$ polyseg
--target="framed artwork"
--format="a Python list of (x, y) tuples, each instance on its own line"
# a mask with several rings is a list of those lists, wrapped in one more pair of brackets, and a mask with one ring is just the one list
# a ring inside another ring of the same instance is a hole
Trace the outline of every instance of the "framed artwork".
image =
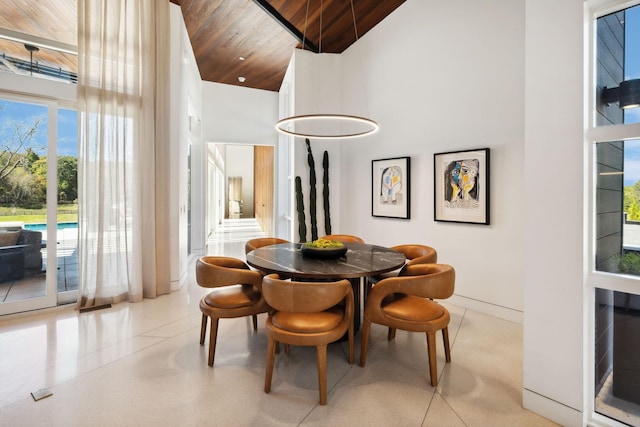
[(474, 150), (440, 153), (434, 154), (434, 221), (440, 221), (481, 224), (489, 225), (490, 190), (490, 151), (488, 147)]
[(372, 161), (372, 216), (407, 219), (410, 218), (410, 157), (397, 157), (399, 158), (381, 159)]

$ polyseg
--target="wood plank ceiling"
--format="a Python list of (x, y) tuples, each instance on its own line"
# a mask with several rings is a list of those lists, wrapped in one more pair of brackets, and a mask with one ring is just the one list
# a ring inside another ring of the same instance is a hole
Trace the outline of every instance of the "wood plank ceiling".
[[(356, 27), (360, 38), (406, 0), (352, 0), (356, 23), (355, 29), (351, 0), (171, 0), (180, 5), (199, 69), (203, 80), (268, 90), (278, 91), (295, 47), (301, 48), (304, 39), (306, 49), (328, 53), (341, 53), (356, 41)], [(245, 77), (244, 84), (237, 77)]]
[[(77, 47), (77, 0), (41, 0), (37, 1), (27, 0), (2, 0), (2, 6), (0, 10), (0, 28), (33, 36), (43, 39), (56, 41)], [(77, 72), (77, 57), (73, 54), (63, 53), (49, 49), (41, 49), (33, 55), (34, 62), (41, 62), (52, 67), (59, 67), (67, 71)], [(30, 61), (30, 54), (22, 43), (7, 40), (0, 38), (0, 57), (2, 54), (24, 61)]]
[[(406, 0), (353, 0), (354, 20), (351, 0), (170, 0), (181, 8), (202, 80), (274, 91), (278, 91), (294, 49), (305, 41), (305, 49), (326, 53), (341, 53), (356, 41), (355, 27), (360, 38), (402, 4)], [(76, 0), (2, 0), (3, 4), (0, 16), (0, 27), (70, 44), (77, 45)], [(77, 59), (72, 55), (42, 49), (34, 55), (34, 59), (52, 65), (56, 64), (66, 70), (77, 72)], [(0, 51), (29, 61), (29, 54), (22, 44), (0, 39)], [(239, 77), (244, 77), (244, 82), (239, 81)]]

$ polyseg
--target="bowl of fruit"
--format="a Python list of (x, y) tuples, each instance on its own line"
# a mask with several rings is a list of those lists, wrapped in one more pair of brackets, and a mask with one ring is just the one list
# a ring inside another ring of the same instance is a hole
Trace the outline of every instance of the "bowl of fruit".
[(325, 239), (318, 239), (313, 241), (303, 243), (301, 246), (301, 251), (304, 256), (327, 259), (343, 257), (347, 251), (347, 247), (343, 243), (336, 241)]

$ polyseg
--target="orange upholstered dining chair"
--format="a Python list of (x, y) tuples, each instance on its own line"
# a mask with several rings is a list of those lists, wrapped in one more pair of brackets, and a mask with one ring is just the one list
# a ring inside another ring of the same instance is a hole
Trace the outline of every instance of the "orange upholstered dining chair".
[(335, 282), (300, 282), (280, 279), (277, 274), (271, 274), (264, 277), (262, 287), (263, 294), (268, 304), (273, 308), (266, 321), (266, 328), (268, 337), (267, 360), (264, 391), (270, 393), (276, 350), (281, 341), (285, 346), (285, 352), (290, 345), (299, 346), (315, 346), (317, 355), (319, 392), (319, 403), (324, 406), (327, 402), (326, 366), (327, 360), (327, 345), (340, 339), (347, 331), (349, 349), (348, 362), (354, 363), (354, 327), (353, 323), (354, 307), (354, 299), (352, 287), (348, 279)]
[(353, 235), (341, 234), (329, 234), (331, 235), (326, 235), (322, 237), (322, 239), (331, 240), (340, 242), (345, 243), (365, 243), (363, 239), (359, 237)]
[(391, 248), (404, 254), (408, 261), (405, 267), (410, 265), (432, 263), (437, 263), (437, 251), (432, 247), (420, 244), (405, 244), (391, 247)]
[(214, 362), (218, 324), (219, 318), (234, 318), (248, 316), (253, 316), (253, 330), (257, 330), (257, 314), (267, 312), (269, 308), (262, 295), (261, 289), (262, 283), (262, 275), (258, 272), (249, 269), (249, 266), (239, 259), (229, 257), (205, 256), (196, 261), (196, 279), (199, 286), (214, 289), (201, 299), (200, 306), (202, 317), (200, 344), (204, 344), (208, 320), (211, 317), (211, 324), (208, 361), (208, 366), (213, 366)]
[(396, 328), (413, 332), (426, 332), (431, 386), (436, 386), (438, 381), (437, 374), (436, 346), (435, 335), (437, 331), (442, 330), (446, 363), (451, 361), (448, 331), (450, 316), (447, 309), (433, 300), (449, 298), (453, 293), (455, 284), (455, 271), (452, 266), (444, 264), (418, 264), (405, 267), (398, 277), (387, 278), (380, 281), (372, 288), (365, 303), (361, 348), (360, 366), (365, 367), (371, 323), (380, 324), (389, 327), (388, 340), (395, 338)]
[[(407, 259), (406, 265), (402, 268), (405, 268), (410, 265), (432, 263), (437, 263), (437, 251), (432, 247), (420, 244), (404, 244), (391, 247), (391, 248), (404, 254)], [(395, 277), (399, 275), (402, 269), (398, 269), (390, 272), (367, 278), (367, 285), (365, 289), (365, 298), (373, 285), (384, 278)]]
[(284, 239), (273, 237), (265, 237), (261, 238), (255, 238), (250, 240), (245, 243), (245, 255), (255, 249), (265, 246), (273, 245), (283, 243), (288, 243), (289, 241)]

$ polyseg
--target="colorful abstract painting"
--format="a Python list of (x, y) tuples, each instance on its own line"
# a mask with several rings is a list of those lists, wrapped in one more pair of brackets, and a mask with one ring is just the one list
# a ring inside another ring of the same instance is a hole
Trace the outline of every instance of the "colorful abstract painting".
[(489, 224), (489, 148), (475, 150), (444, 153), (438, 153), (434, 155), (434, 220), (439, 221), (464, 222), (484, 224)]
[(410, 157), (401, 157), (399, 158), (372, 160), (372, 215), (376, 216), (408, 219), (410, 216)]

